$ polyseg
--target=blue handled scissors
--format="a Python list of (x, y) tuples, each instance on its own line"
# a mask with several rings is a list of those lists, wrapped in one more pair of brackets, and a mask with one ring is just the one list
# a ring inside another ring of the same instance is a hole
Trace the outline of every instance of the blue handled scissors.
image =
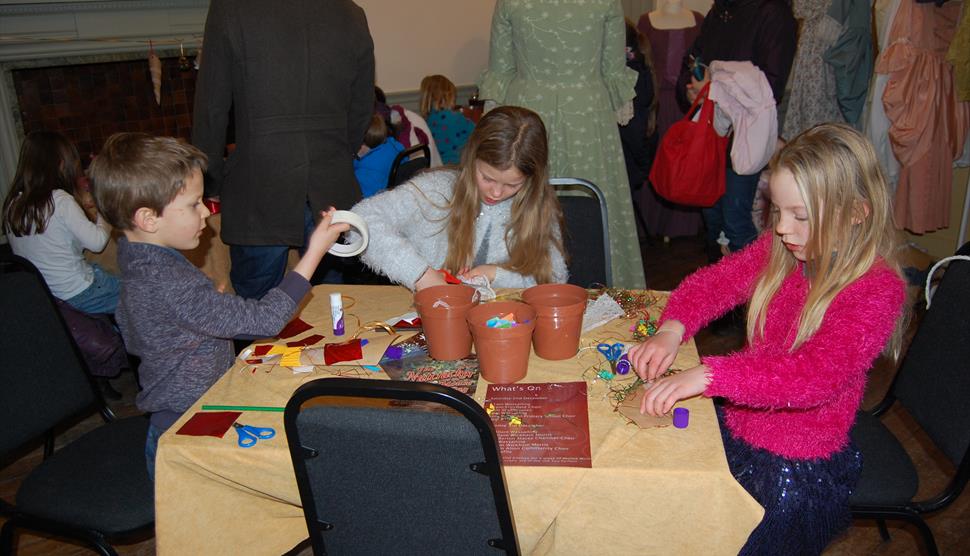
[(275, 429), (269, 428), (254, 427), (247, 425), (242, 425), (238, 423), (233, 423), (233, 426), (236, 430), (239, 436), (238, 443), (239, 447), (248, 448), (254, 446), (258, 440), (266, 440), (274, 437), (276, 433)]
[(610, 364), (613, 374), (616, 374), (617, 368), (616, 369), (617, 361), (619, 360), (623, 353), (624, 344), (620, 343), (609, 344), (607, 343), (601, 343), (597, 345), (597, 349), (607, 360)]

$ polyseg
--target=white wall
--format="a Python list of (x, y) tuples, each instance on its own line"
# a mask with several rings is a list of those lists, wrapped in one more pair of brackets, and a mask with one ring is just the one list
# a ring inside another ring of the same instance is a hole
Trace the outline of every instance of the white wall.
[[(653, 10), (657, 4), (656, 0), (621, 0), (624, 14), (636, 23), (642, 14)], [(714, 0), (684, 0), (683, 5), (702, 14), (706, 14), (712, 5)]]
[(713, 4), (713, 0), (685, 0), (684, 4), (691, 9), (700, 13), (706, 15), (710, 8)]
[(388, 93), (418, 89), (422, 76), (439, 73), (448, 77), (458, 86), (473, 84), (487, 64), (490, 24), (495, 0), (425, 0), (419, 1), (355, 0), (367, 13), (370, 30), (375, 43), (378, 85)]

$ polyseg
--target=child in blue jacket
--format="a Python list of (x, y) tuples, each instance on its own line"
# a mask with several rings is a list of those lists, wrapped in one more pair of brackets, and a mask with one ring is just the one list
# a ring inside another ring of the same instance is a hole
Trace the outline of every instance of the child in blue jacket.
[(388, 130), (387, 125), (382, 116), (375, 113), (372, 118), (371, 123), (365, 134), (364, 143), (358, 152), (353, 164), (355, 175), (359, 184), (364, 198), (372, 196), (386, 188), (393, 163), (398, 153), (404, 150), (404, 146), (393, 137), (388, 136)]

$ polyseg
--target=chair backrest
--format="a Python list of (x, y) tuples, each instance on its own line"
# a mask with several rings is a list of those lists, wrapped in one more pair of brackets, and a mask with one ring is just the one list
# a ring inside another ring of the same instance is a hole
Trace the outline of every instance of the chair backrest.
[[(387, 189), (391, 189), (396, 186), (408, 180), (419, 170), (429, 168), (431, 163), (431, 153), (428, 145), (422, 143), (413, 146), (399, 153), (395, 158), (392, 165), (388, 180)], [(415, 155), (422, 152), (423, 156), (417, 157)], [(406, 157), (411, 157), (405, 162), (403, 162)]]
[(473, 399), (452, 389), (432, 384), (361, 379), (329, 378), (311, 381), (297, 389), (287, 405), (283, 419), (309, 532), (315, 554), (385, 554), (479, 554), (519, 554), (495, 436), (489, 417)]
[[(970, 261), (955, 259), (950, 261), (902, 362), (892, 388), (892, 393), (904, 406), (934, 442), (956, 466), (967, 456), (970, 445)], [(970, 243), (966, 243), (956, 255), (970, 256)]]
[(585, 179), (575, 178), (551, 178), (550, 183), (556, 190), (563, 212), (565, 223), (564, 240), (569, 259), (569, 283), (584, 287), (600, 284), (612, 287), (612, 276), (607, 205), (602, 191), (594, 184)]
[(75, 345), (54, 303), (43, 277), (28, 260), (12, 255), (0, 257), (0, 339), (2, 357), (0, 377), (0, 456), (8, 454), (30, 441), (41, 437), (55, 426), (87, 409), (94, 410), (101, 404)]

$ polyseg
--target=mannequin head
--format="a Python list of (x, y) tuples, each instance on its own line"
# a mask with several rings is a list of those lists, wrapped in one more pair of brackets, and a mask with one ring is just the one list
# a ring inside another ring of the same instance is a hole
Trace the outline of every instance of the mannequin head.
[(667, 14), (678, 14), (683, 11), (684, 8), (683, 4), (683, 0), (658, 0), (657, 4), (660, 11)]

